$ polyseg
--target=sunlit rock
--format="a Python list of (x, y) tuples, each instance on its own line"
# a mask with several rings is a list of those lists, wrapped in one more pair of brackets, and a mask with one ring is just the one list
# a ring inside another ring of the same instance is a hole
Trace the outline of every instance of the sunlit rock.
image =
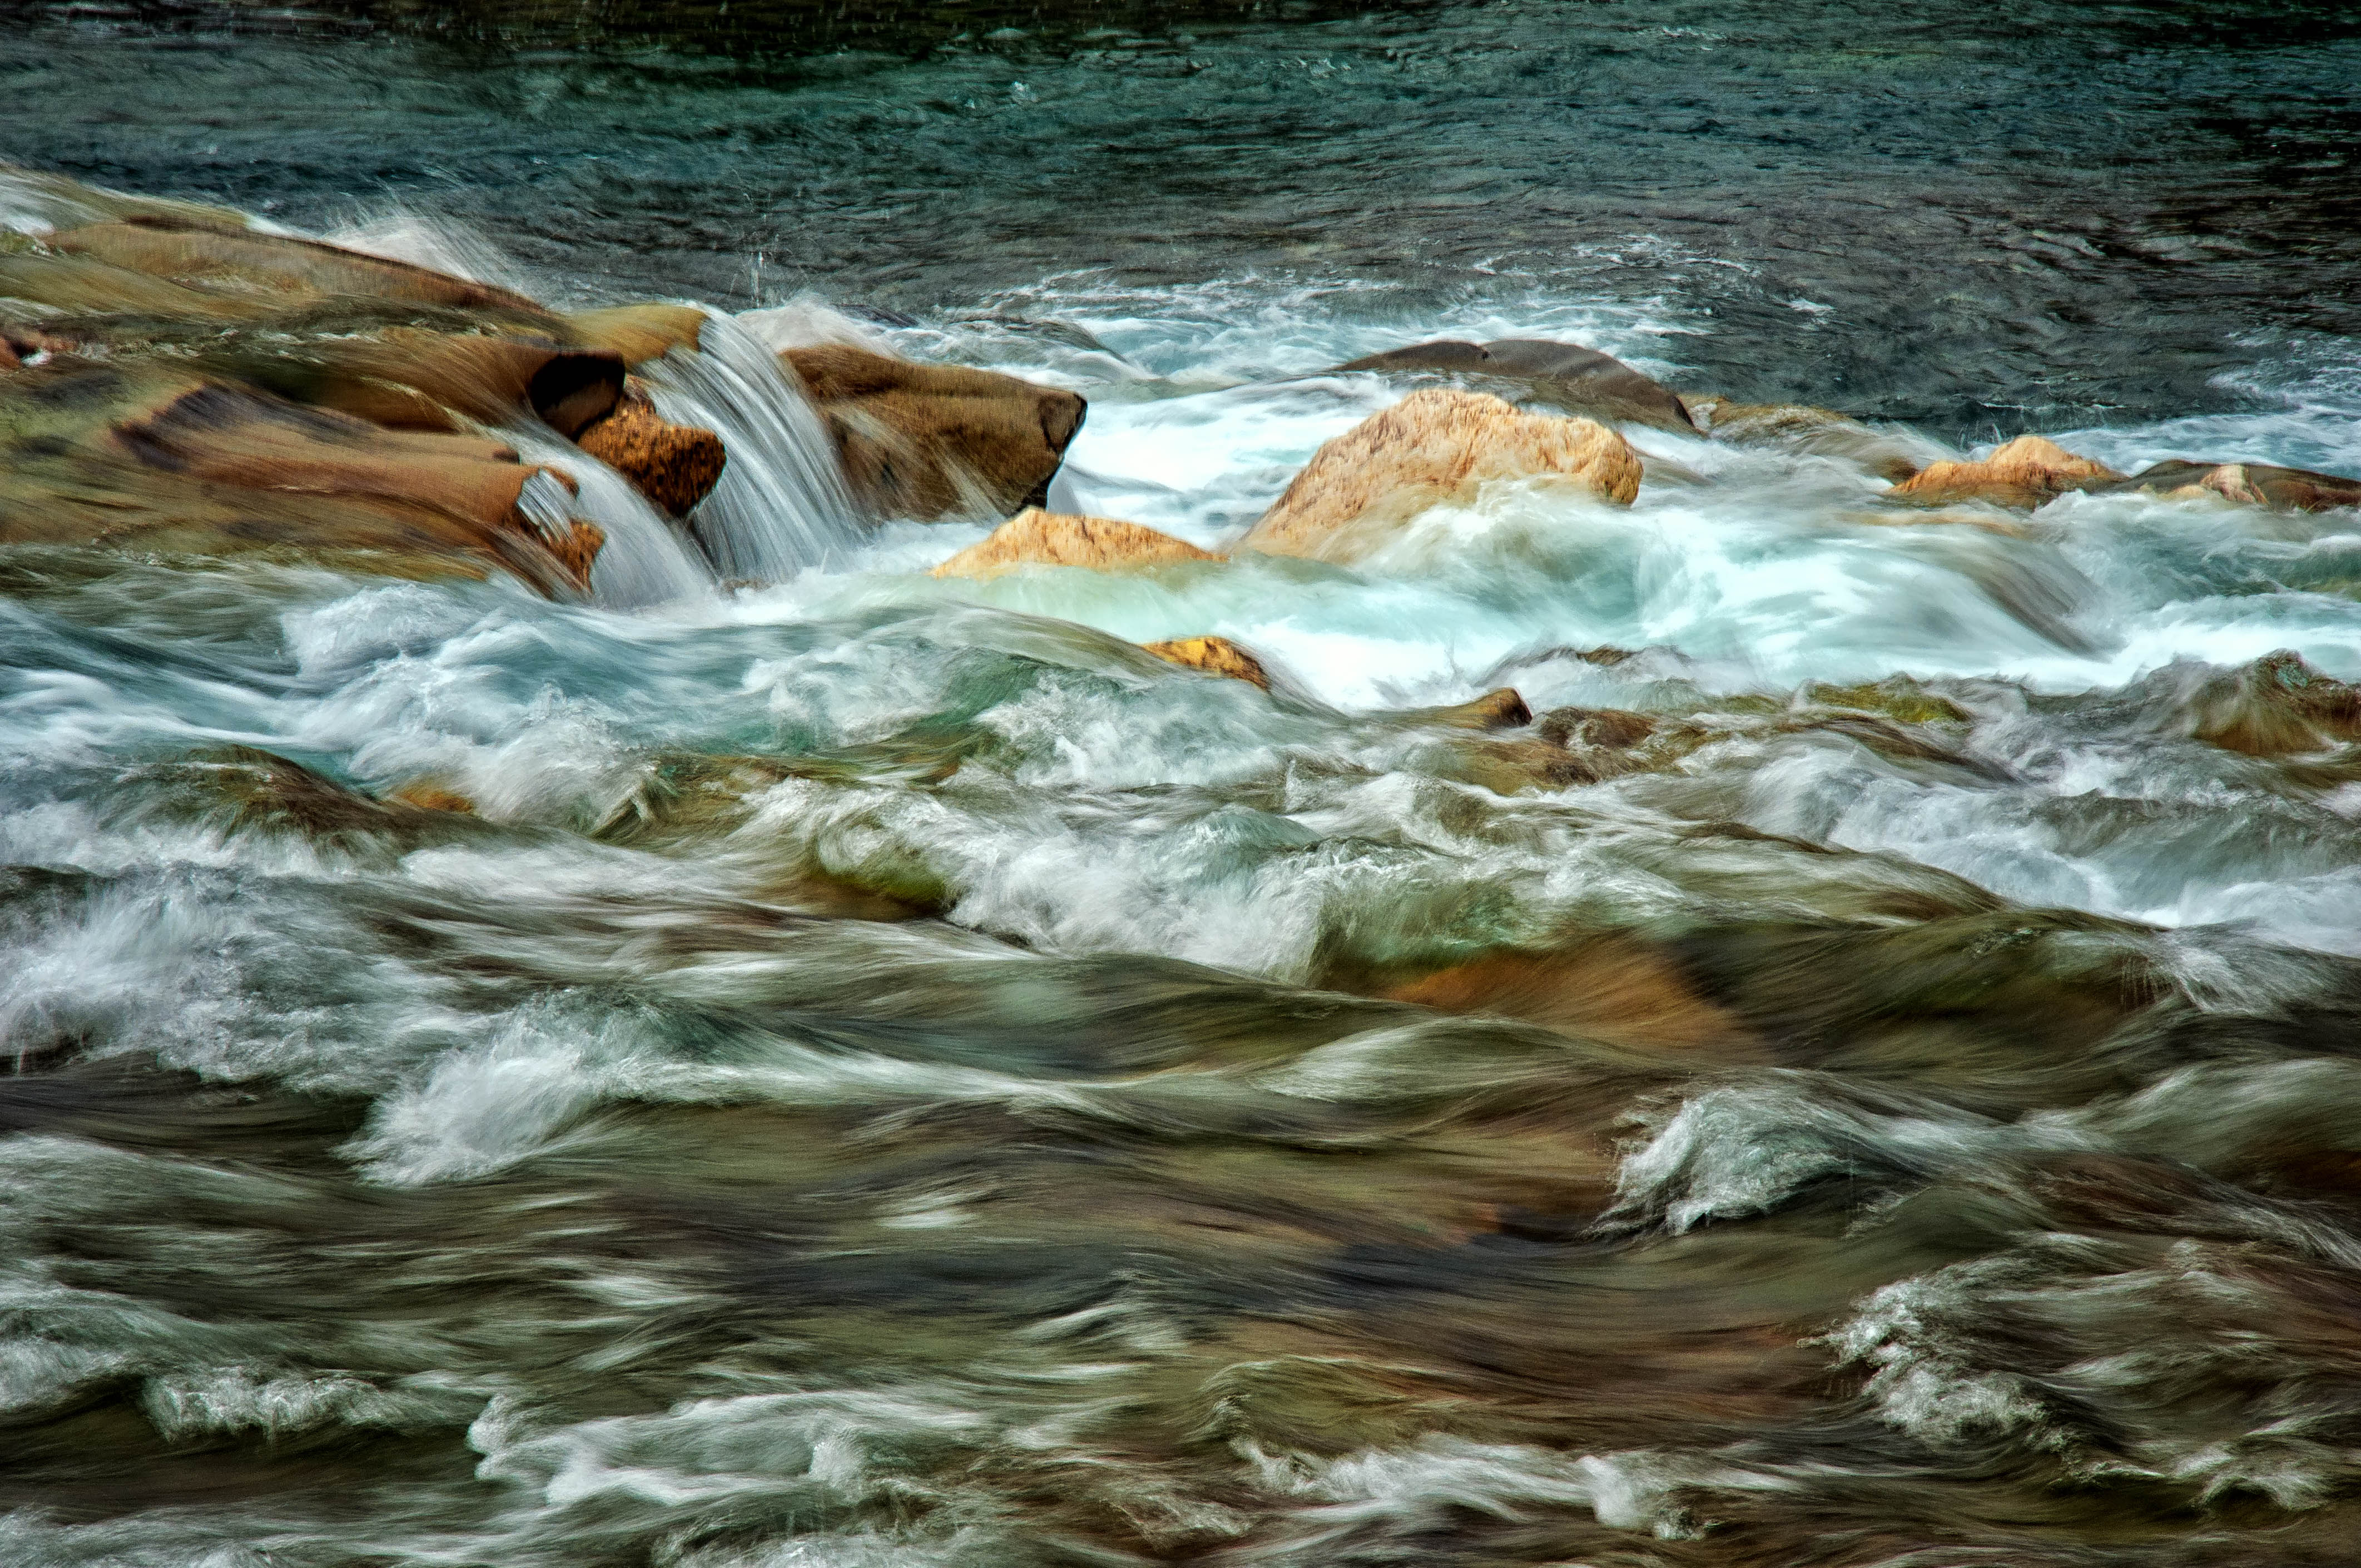
[(2176, 499), (2214, 499), (2290, 510), (2318, 511), (2345, 507), (2361, 507), (2361, 480), (2291, 468), (2255, 464), (2213, 464), (2178, 460), (2153, 466), (2136, 475), (2103, 487), (2105, 493), (2139, 491)]
[(1228, 639), (1213, 636), (1196, 636), (1144, 644), (1144, 651), (1165, 661), (1210, 674), (1242, 680), (1267, 690), (1271, 683), (1266, 669), (1255, 656)]
[(823, 416), (847, 483), (863, 507), (877, 517), (918, 519), (1005, 517), (1025, 507), (1045, 505), (1047, 488), (1085, 415), (1084, 401), (1073, 393), (1038, 386), (1013, 377), (956, 366), (913, 363), (846, 344), (787, 349), (779, 357), (802, 384)]
[(1188, 561), (1215, 561), (1222, 557), (1160, 532), (1122, 520), (1054, 513), (1029, 507), (982, 541), (952, 556), (933, 569), (932, 576), (987, 579), (1029, 565), (1071, 566), (1101, 571), (1135, 570)]
[(2085, 488), (2091, 481), (2110, 482), (2123, 477), (2103, 465), (2069, 452), (2043, 437), (2026, 434), (2002, 444), (1982, 461), (1937, 461), (1894, 487), (1888, 495), (1913, 504), (1937, 506), (1966, 500), (1984, 500), (2020, 510), (2034, 510), (2069, 490)]
[(1926, 438), (1905, 431), (1876, 427), (1828, 410), (1810, 406), (1743, 404), (1715, 396), (1691, 396), (1684, 400), (1697, 429), (1713, 440), (1739, 445), (1773, 448), (1805, 455), (1828, 457), (1853, 464), (1889, 482), (1902, 482), (1931, 464), (1944, 460), (1942, 448)]
[(1522, 382), (1532, 397), (1572, 412), (1611, 424), (1631, 422), (1689, 434), (1695, 430), (1690, 413), (1678, 395), (1614, 357), (1577, 345), (1537, 339), (1504, 339), (1483, 344), (1452, 340), (1426, 343), (1356, 359), (1335, 367), (1336, 372), (1438, 372), (1458, 377), (1486, 377)]
[(727, 456), (720, 436), (708, 429), (675, 423), (661, 418), (649, 398), (634, 388), (610, 411), (575, 437), (582, 449), (624, 475), (654, 505), (675, 518), (683, 517), (712, 490), (725, 470)]
[(1324, 444), (1240, 543), (1243, 549), (1348, 563), (1383, 543), (1411, 518), (1437, 504), (1470, 501), (1482, 483), (1499, 479), (1536, 479), (1614, 504), (1630, 504), (1642, 478), (1639, 458), (1623, 437), (1594, 421), (1524, 413), (1493, 396), (1444, 389), (1422, 389)]

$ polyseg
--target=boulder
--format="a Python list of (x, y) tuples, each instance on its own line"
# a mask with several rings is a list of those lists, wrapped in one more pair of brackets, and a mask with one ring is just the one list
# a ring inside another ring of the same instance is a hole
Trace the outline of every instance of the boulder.
[(2088, 488), (2092, 481), (2112, 482), (2123, 477), (2105, 466), (2070, 453), (2042, 437), (2026, 434), (2002, 444), (1982, 461), (1937, 461), (1887, 492), (1892, 499), (1927, 507), (1981, 499), (2019, 510), (2034, 510), (2070, 489)]
[(1085, 415), (1086, 404), (1075, 394), (966, 367), (914, 363), (851, 345), (830, 344), (786, 350), (779, 357), (806, 389), (827, 425), (848, 484), (858, 502), (878, 518), (1005, 518), (1027, 506), (1044, 506), (1049, 484)]
[(1533, 398), (1609, 424), (1631, 422), (1689, 434), (1696, 431), (1689, 411), (1678, 395), (1614, 357), (1577, 345), (1545, 340), (1509, 339), (1482, 344), (1451, 340), (1433, 342), (1363, 357), (1334, 367), (1335, 372), (1396, 373), (1427, 371), (1461, 376), (1491, 377), (1525, 383)]
[(1216, 561), (1224, 558), (1159, 532), (1129, 521), (1082, 515), (1055, 514), (1031, 506), (983, 540), (941, 563), (930, 574), (935, 576), (987, 579), (1029, 565), (1073, 566), (1100, 571), (1135, 570), (1187, 561)]
[(1260, 662), (1235, 642), (1218, 636), (1196, 636), (1144, 644), (1144, 651), (1168, 662), (1211, 674), (1243, 680), (1268, 691), (1270, 679)]
[(719, 434), (708, 429), (668, 422), (658, 414), (651, 399), (634, 387), (604, 416), (579, 432), (575, 440), (582, 449), (623, 475), (652, 502), (673, 518), (682, 518), (714, 488), (724, 470), (728, 455)]
[(2170, 499), (2202, 499), (2210, 497), (2293, 510), (2316, 511), (2345, 507), (2361, 507), (2361, 480), (2285, 467), (2251, 464), (2217, 464), (2176, 460), (2155, 465), (2133, 477), (2090, 488), (2102, 493), (2145, 492)]
[(1324, 444), (1240, 543), (1244, 549), (1345, 563), (1364, 555), (1418, 513), (1442, 502), (1466, 502), (1481, 484), (1494, 479), (1539, 478), (1615, 504), (1629, 504), (1638, 490), (1642, 465), (1630, 445), (1616, 433), (1590, 420), (1523, 413), (1497, 397), (1446, 389), (1421, 389)]
[(1777, 448), (1804, 455), (1825, 456), (1856, 465), (1894, 484), (1908, 479), (1927, 465), (1943, 460), (1942, 448), (1926, 438), (1905, 432), (1874, 427), (1831, 411), (1806, 405), (1751, 405), (1712, 396), (1688, 396), (1685, 400), (1695, 427), (1713, 440), (1739, 445)]

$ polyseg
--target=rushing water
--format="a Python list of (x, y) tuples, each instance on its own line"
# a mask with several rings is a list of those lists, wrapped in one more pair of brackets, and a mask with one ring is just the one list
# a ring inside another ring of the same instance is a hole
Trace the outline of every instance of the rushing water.
[[(841, 12), (415, 8), (27, 7), (5, 22), (0, 153), (107, 183), (235, 203), (363, 246), (571, 299), (697, 295), (748, 313), (656, 373), (664, 409), (724, 431), (734, 477), (697, 523), (727, 589), (619, 477), (540, 436), (609, 540), (588, 603), (277, 564), (0, 550), (0, 1562), (53, 1568), (984, 1568), (1126, 1564), (2264, 1565), (2351, 1563), (2361, 1508), (2361, 745), (2334, 733), (2283, 740), (2290, 678), (2361, 679), (2361, 517), (2073, 495), (2005, 528), (1896, 521), (1852, 464), (1635, 430), (1650, 475), (1628, 510), (1501, 484), (1350, 569), (1278, 558), (952, 582), (926, 575), (983, 524), (851, 526), (810, 416), (762, 348), (840, 336), (1075, 388), (1093, 404), (1052, 500), (1224, 544), (1312, 452), (1400, 391), (1326, 367), (1423, 337), (1555, 336), (1614, 352), (1675, 386), (1910, 418), (1933, 451), (2036, 428), (2120, 468), (2191, 455), (2361, 474), (2353, 145), (2361, 30), (2335, 8), (1573, 6), (1511, 1), (1339, 14), (1228, 7), (909, 7), (846, 35)], [(1533, 707), (1637, 710), (1660, 725), (1629, 772), (1518, 790), (1513, 757), (1415, 715), (1506, 684)], [(1208, 632), (1265, 655), (1273, 692), (1165, 666), (1135, 644)]]

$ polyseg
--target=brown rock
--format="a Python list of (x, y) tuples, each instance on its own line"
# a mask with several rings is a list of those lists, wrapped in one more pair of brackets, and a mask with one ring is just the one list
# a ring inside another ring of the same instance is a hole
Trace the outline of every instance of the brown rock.
[(643, 303), (574, 313), (563, 318), (571, 340), (584, 346), (617, 354), (632, 368), (677, 348), (697, 350), (706, 315), (696, 307), (656, 303)]
[(530, 411), (569, 438), (614, 409), (623, 389), (625, 363), (617, 354), (503, 335), (438, 332), (396, 327), (373, 334), (338, 334), (290, 344), (280, 332), (248, 346), (206, 356), (208, 368), (236, 377), (293, 400), (330, 408), (394, 428), (452, 431), (475, 423), (501, 424)]
[(1336, 367), (1338, 372), (1393, 372), (1431, 371), (1515, 380), (1525, 383), (1533, 396), (1575, 413), (1610, 423), (1634, 422), (1688, 434), (1696, 429), (1681, 398), (1652, 378), (1608, 355), (1576, 345), (1545, 340), (1508, 339), (1480, 345), (1461, 341), (1437, 341), (1371, 356)]
[(1049, 512), (1029, 507), (983, 541), (948, 559), (933, 570), (932, 576), (987, 579), (1029, 565), (1077, 566), (1102, 571), (1133, 570), (1186, 561), (1216, 561), (1224, 558), (1150, 528), (1119, 520)]
[(914, 363), (845, 344), (790, 349), (779, 356), (806, 388), (828, 426), (841, 468), (857, 500), (880, 518), (1005, 517), (1025, 507), (1044, 505), (1048, 485), (1086, 412), (1082, 398), (1014, 378), (961, 367)]
[(1588, 749), (1624, 750), (1642, 743), (1656, 732), (1658, 723), (1649, 716), (1627, 710), (1582, 708), (1570, 707), (1553, 709), (1542, 716), (1536, 729), (1543, 739), (1561, 745)]
[(602, 536), (564, 515), (565, 476), (519, 464), (513, 450), (484, 438), (391, 431), (161, 367), (63, 360), (11, 374), (0, 387), (0, 425), (16, 438), (10, 463), (0, 466), (0, 541), (133, 546), (152, 553), (221, 554), (262, 551), (314, 558), (368, 556), (381, 569), (422, 576), (508, 569), (546, 593), (581, 589)]
[(171, 216), (137, 215), (59, 232), (49, 240), (54, 249), (174, 281), (283, 296), (352, 295), (464, 309), (510, 311), (542, 319), (548, 314), (536, 302), (511, 291), (315, 241), (210, 226)]
[(1692, 1057), (1708, 1053), (1718, 1066), (1764, 1059), (1764, 1048), (1738, 1017), (1710, 1000), (1667, 953), (1628, 938), (1603, 935), (1548, 954), (1513, 951), (1493, 953), (1378, 992), (1382, 995), (1453, 1013), (1489, 1014), (1521, 1019), (1579, 1037), (1603, 1040), (1644, 1052)]
[(1589, 420), (1524, 414), (1496, 397), (1444, 389), (1422, 389), (1324, 444), (1240, 543), (1245, 549), (1340, 562), (1364, 555), (1417, 513), (1440, 503), (1468, 500), (1481, 483), (1495, 479), (1541, 477), (1618, 504), (1630, 504), (1642, 477), (1639, 458), (1620, 435)]
[(727, 459), (723, 444), (717, 433), (698, 427), (671, 423), (659, 417), (651, 400), (634, 389), (619, 402), (612, 412), (583, 430), (576, 438), (582, 449), (628, 477), (656, 507), (675, 518), (683, 517), (712, 490), (723, 473)]
[(2219, 498), (2241, 503), (2309, 511), (2361, 506), (2361, 480), (2297, 469), (2254, 464), (2214, 464), (2177, 460), (2153, 466), (2137, 475), (2095, 488), (2105, 494), (2139, 490), (2170, 499)]
[(2002, 444), (1986, 459), (1972, 462), (1947, 461), (1935, 463), (1894, 488), (1889, 496), (1915, 504), (1935, 506), (1965, 500), (1986, 500), (2021, 510), (2033, 510), (2070, 489), (2086, 488), (2089, 481), (2113, 481), (2123, 477), (2104, 466), (2068, 452), (2042, 437), (2026, 434)]
[(1142, 646), (1146, 652), (1168, 662), (1214, 675), (1243, 680), (1268, 691), (1270, 680), (1259, 661), (1227, 638), (1200, 636), (1165, 641)]

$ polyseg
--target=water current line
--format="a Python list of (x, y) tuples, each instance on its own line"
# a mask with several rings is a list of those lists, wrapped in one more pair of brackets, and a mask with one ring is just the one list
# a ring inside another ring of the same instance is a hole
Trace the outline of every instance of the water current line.
[(659, 412), (668, 420), (714, 430), (723, 440), (729, 461), (719, 483), (692, 514), (692, 528), (718, 571), (726, 578), (774, 582), (846, 557), (858, 539), (852, 507), (825, 428), (814, 408), (768, 349), (732, 318), (708, 315), (696, 352), (676, 350), (642, 369)]

